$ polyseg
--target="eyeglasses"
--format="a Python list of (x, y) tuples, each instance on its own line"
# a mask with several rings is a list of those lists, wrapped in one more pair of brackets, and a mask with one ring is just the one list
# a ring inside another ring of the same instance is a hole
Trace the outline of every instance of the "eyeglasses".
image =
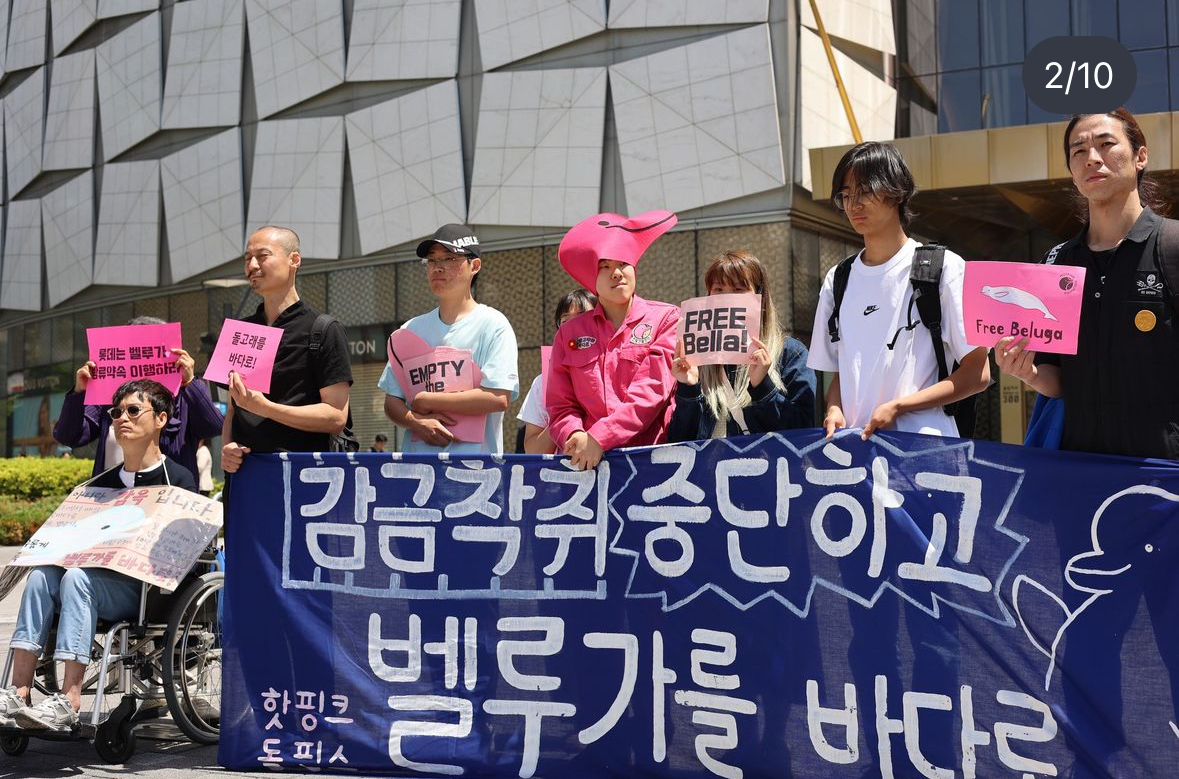
[(125, 412), (129, 419), (136, 419), (151, 408), (149, 405), (130, 404), (125, 407), (112, 407), (107, 412), (112, 420), (118, 420)]
[(443, 258), (423, 258), (420, 263), (428, 269), (439, 268), (449, 271), (457, 268), (460, 263), (470, 261), (471, 257), (464, 257), (452, 256)]
[(875, 193), (861, 189), (857, 189), (854, 193), (850, 194), (845, 192), (840, 192), (835, 194), (832, 199), (837, 209), (841, 211), (846, 211), (855, 205), (862, 205), (874, 198)]

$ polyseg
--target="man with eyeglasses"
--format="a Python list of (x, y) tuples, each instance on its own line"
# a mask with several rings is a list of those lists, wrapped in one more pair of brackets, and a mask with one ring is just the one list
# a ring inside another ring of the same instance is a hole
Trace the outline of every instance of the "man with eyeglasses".
[[(518, 393), (517, 341), (510, 323), (501, 312), (475, 301), (473, 287), (482, 266), (477, 236), (465, 225), (450, 224), (440, 227), (433, 236), (416, 247), (431, 291), (438, 300), (438, 308), (407, 321), (402, 327), (419, 337), (430, 347), (446, 346), (468, 351), (483, 376), (479, 386), (465, 391), (419, 391), (410, 402), (391, 365), (387, 365), (377, 385), (386, 392), (384, 407), (387, 416), (403, 430), (402, 452), (503, 453), (503, 414)], [(458, 441), (452, 431), (455, 414), (485, 416), (482, 441)], [(403, 360), (394, 352), (393, 359)]]
[(301, 299), (296, 288), (296, 275), (302, 264), (298, 236), (292, 229), (265, 225), (249, 237), (243, 259), (245, 276), (262, 301), (253, 315), (243, 321), (281, 328), (283, 332), (275, 359), (269, 393), (250, 388), (241, 375), (231, 372), (229, 385), (230, 401), (223, 429), (222, 469), (228, 474), (236, 473), (247, 453), (330, 451), (330, 437), (339, 433), (348, 424), (351, 372), (345, 331), (338, 321), (330, 320), (313, 349), (315, 327), (320, 315)]
[[(833, 201), (864, 240), (864, 249), (828, 272), (824, 280), (815, 317), (808, 367), (834, 373), (827, 395), (824, 427), (829, 437), (843, 427), (862, 428), (864, 440), (881, 428), (935, 435), (959, 436), (959, 428), (943, 408), (983, 390), (991, 383), (987, 350), (966, 343), (962, 311), (962, 291), (965, 263), (959, 255), (945, 249), (935, 291), (940, 301), (940, 345), (922, 321), (914, 296), (914, 259), (920, 245), (905, 233), (912, 216), (909, 204), (916, 191), (914, 180), (898, 150), (890, 144), (866, 141), (850, 149), (839, 162), (832, 178)], [(841, 266), (846, 271), (841, 303), (835, 311), (835, 289)], [(960, 364), (939, 380), (938, 345), (943, 362)]]

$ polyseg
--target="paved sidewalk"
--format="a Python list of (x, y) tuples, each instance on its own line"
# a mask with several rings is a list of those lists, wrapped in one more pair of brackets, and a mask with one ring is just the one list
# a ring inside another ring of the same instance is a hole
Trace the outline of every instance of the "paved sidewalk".
[[(187, 742), (155, 740), (139, 737), (135, 753), (125, 766), (110, 765), (103, 762), (89, 742), (59, 742), (31, 739), (27, 751), (17, 759), (0, 754), (0, 779), (11, 777), (35, 777), (39, 779), (73, 779), (78, 776), (123, 779), (132, 771), (138, 779), (202, 779), (206, 778), (276, 776), (280, 777), (307, 776), (307, 774), (245, 773), (227, 771), (219, 767), (216, 760), (216, 746), (200, 746)], [(15, 626), (21, 591), (20, 587), (0, 603), (0, 659), (7, 656), (9, 639)], [(17, 547), (0, 547), (0, 564), (5, 564), (16, 554)]]

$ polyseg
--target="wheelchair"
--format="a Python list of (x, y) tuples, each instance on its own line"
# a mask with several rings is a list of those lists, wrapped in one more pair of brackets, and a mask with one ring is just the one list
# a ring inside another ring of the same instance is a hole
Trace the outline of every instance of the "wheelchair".
[[(221, 678), (221, 591), (224, 585), (224, 570), (218, 570), (220, 556), (212, 547), (204, 553), (193, 570), (171, 595), (145, 583), (141, 590), (138, 618), (109, 624), (100, 621), (92, 643), (91, 658), (82, 683), (83, 702), (78, 725), (70, 731), (28, 730), (0, 727), (0, 751), (13, 758), (24, 753), (31, 738), (59, 741), (90, 740), (105, 763), (125, 763), (135, 753), (137, 732), (166, 740), (180, 735), (199, 744), (215, 744), (219, 739)], [(59, 691), (60, 664), (47, 656), (38, 663), (33, 688), (45, 696)], [(10, 648), (0, 681), (5, 686), (11, 683), (12, 653)], [(51, 654), (55, 639), (51, 634), (46, 653)]]

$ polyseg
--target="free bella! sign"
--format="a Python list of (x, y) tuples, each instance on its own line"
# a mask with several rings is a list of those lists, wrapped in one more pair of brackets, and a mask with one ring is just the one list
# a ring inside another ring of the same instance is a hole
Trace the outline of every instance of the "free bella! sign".
[(1083, 296), (1085, 269), (1080, 267), (1002, 262), (976, 261), (966, 263), (963, 292), (963, 314), (968, 345), (993, 347), (999, 339), (1009, 336), (1028, 339), (1027, 348), (1033, 351), (1066, 354), (1076, 354), (1080, 312)]
[(740, 294), (720, 294), (686, 300), (681, 305), (681, 315), (678, 327), (685, 357), (694, 365), (721, 364), (744, 364), (748, 362), (748, 356), (755, 348), (753, 340), (760, 333), (761, 295), (744, 293)]

